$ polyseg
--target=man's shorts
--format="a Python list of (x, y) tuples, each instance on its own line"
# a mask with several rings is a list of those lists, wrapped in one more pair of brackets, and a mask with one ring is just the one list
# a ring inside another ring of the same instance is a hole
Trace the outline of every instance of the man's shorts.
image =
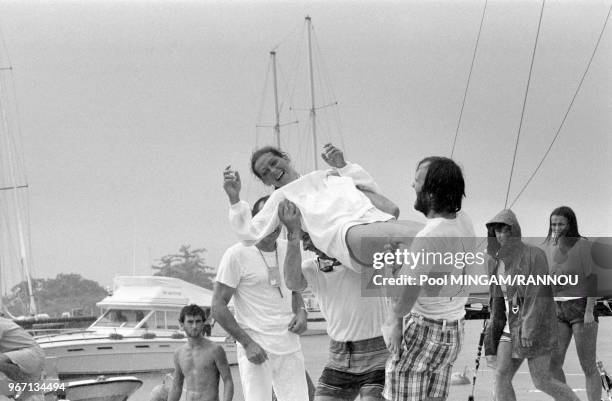
[(355, 399), (357, 395), (382, 398), (382, 391), (384, 386), (385, 374), (384, 367), (389, 354), (382, 337), (368, 339), (352, 342), (338, 342), (330, 339), (330, 355), (329, 360), (323, 371), (316, 388), (316, 396), (323, 396), (344, 399)]
[[(560, 322), (569, 324), (570, 326), (576, 323), (584, 323), (584, 316), (587, 302), (587, 298), (580, 298), (576, 299), (562, 301), (556, 301), (556, 312), (558, 321)], [(599, 322), (597, 314), (594, 311), (594, 318), (596, 322)]]
[(429, 319), (412, 312), (407, 319), (405, 324), (400, 354), (393, 354), (386, 364), (386, 377), (384, 393), (385, 399), (396, 401), (402, 400), (419, 401), (429, 397), (448, 397), (451, 369), (462, 347), (464, 332), (464, 319), (454, 321)]

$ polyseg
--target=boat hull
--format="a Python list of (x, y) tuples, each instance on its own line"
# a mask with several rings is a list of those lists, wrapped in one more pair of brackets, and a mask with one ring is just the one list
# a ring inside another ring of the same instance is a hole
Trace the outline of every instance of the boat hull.
[[(147, 339), (140, 337), (132, 338), (127, 337), (119, 339), (101, 338), (46, 341), (39, 339), (39, 343), (46, 356), (46, 372), (56, 372), (60, 379), (65, 379), (95, 375), (124, 374), (133, 374), (145, 372), (168, 372), (174, 370), (173, 355), (178, 348), (186, 343), (186, 338), (152, 338)], [(236, 344), (220, 338), (210, 338), (210, 340), (223, 346), (230, 364), (236, 364)]]
[[(143, 384), (142, 380), (132, 376), (114, 377), (101, 377), (94, 379), (64, 382), (63, 399), (74, 401), (124, 401), (134, 393)], [(59, 398), (57, 392), (45, 393), (45, 401), (55, 401)]]

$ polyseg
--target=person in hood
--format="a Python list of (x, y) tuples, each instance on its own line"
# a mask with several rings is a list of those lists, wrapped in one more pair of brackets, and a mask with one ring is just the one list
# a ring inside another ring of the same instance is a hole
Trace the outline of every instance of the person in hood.
[[(486, 224), (488, 236), (487, 252), (489, 256), (488, 265), (489, 276), (510, 276), (516, 280), (507, 282), (506, 286), (496, 284), (493, 280), (490, 288), (491, 322), (488, 326), (485, 338), (485, 355), (497, 355), (495, 392), (497, 401), (515, 401), (516, 397), (511, 381), (523, 361), (527, 359), (532, 380), (537, 389), (549, 395), (558, 401), (578, 401), (579, 399), (565, 383), (553, 378), (550, 368), (551, 356), (555, 347), (557, 324), (552, 289), (550, 285), (538, 284), (529, 284), (529, 278), (548, 275), (548, 264), (544, 251), (537, 247), (525, 244), (521, 238), (521, 229), (515, 214), (507, 208), (499, 213)], [(521, 284), (516, 279), (522, 276), (526, 282)]]

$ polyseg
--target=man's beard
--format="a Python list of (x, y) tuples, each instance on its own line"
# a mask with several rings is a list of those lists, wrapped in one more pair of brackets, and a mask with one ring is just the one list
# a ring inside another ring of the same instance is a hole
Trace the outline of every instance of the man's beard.
[(423, 191), (419, 191), (416, 195), (416, 199), (414, 205), (414, 209), (421, 212), (426, 216), (428, 215), (430, 210), (431, 210), (431, 204), (429, 196), (426, 195)]
[(197, 330), (195, 329), (191, 331), (186, 331), (186, 333), (187, 337), (192, 338), (197, 338), (201, 337), (203, 332), (204, 332), (203, 328), (199, 330)]

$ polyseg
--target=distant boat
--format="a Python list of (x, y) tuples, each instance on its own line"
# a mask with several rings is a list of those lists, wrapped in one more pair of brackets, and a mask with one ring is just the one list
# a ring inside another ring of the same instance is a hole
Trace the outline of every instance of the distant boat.
[[(48, 370), (56, 371), (60, 379), (64, 379), (97, 375), (122, 374), (135, 374), (141, 372), (168, 372), (174, 369), (173, 352), (188, 341), (180, 330), (178, 319), (181, 308), (190, 303), (198, 304), (206, 310), (210, 308), (212, 297), (211, 291), (175, 278), (155, 276), (115, 276), (113, 294), (96, 304), (105, 311), (88, 329), (64, 334), (35, 337), (46, 354)], [(214, 325), (209, 339), (223, 346), (230, 364), (236, 364), (236, 343), (221, 328)]]

